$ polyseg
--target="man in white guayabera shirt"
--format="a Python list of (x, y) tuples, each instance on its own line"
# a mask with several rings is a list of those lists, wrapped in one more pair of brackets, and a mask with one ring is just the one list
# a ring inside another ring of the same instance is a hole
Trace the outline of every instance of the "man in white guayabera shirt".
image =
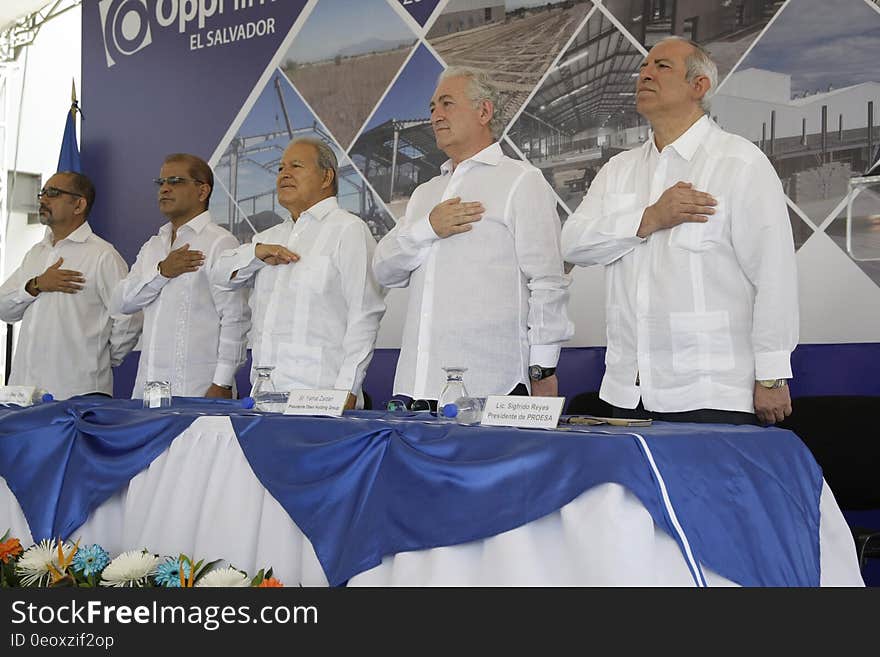
[(208, 209), (214, 181), (210, 165), (195, 155), (179, 153), (166, 156), (156, 180), (159, 210), (168, 220), (142, 247), (129, 274), (116, 290), (113, 303), (121, 312), (132, 313), (144, 310), (142, 349), (133, 395), (140, 398), (146, 381), (169, 381), (172, 395), (229, 398), (233, 396), (234, 375), (246, 358), (246, 343), (250, 314), (245, 290), (221, 290), (211, 285), (208, 273), (222, 251), (238, 246), (239, 242), (230, 232), (214, 223)]
[(598, 264), (606, 266), (607, 354), (600, 396), (626, 415), (645, 414), (664, 420), (773, 424), (792, 412), (787, 380), (791, 378), (790, 355), (798, 341), (797, 277), (792, 235), (784, 194), (778, 176), (762, 151), (744, 138), (722, 131), (707, 115), (708, 97), (717, 82), (717, 69), (701, 46), (675, 36), (655, 44), (642, 64), (636, 87), (636, 108), (651, 123), (652, 137), (641, 147), (616, 155), (599, 171), (583, 201), (562, 229), (563, 253), (567, 261), (583, 266)]
[(250, 298), (253, 320), (250, 338), (254, 366), (273, 366), (272, 379), (276, 390), (313, 389), (348, 390), (347, 408), (362, 407), (361, 386), (372, 356), (380, 321), (385, 311), (384, 294), (371, 273), (370, 262), (376, 244), (365, 222), (338, 206), (336, 195), (339, 191), (336, 154), (322, 140), (302, 138), (289, 143), (282, 157), (276, 182), (279, 203), (289, 211), (292, 218), (255, 235), (251, 243), (223, 253), (211, 271), (216, 286), (231, 290), (247, 285), (253, 287)]
[(478, 396), (532, 393), (537, 396), (555, 396), (559, 387), (555, 371), (562, 345), (574, 332), (566, 311), (570, 279), (564, 274), (559, 242), (560, 226), (554, 193), (537, 168), (504, 155), (496, 140), (502, 128), (497, 91), (485, 71), (454, 66), (442, 73), (430, 104), (432, 126), (438, 147), (450, 158), (441, 168), (441, 174), (416, 188), (398, 225), (380, 241), (372, 264), (379, 283), (388, 287), (409, 287), (410, 293), (393, 393), (418, 399), (437, 400), (445, 381), (444, 366), (468, 367), (464, 379), (468, 393)]
[(72, 172), (58, 172), (50, 178), (39, 194), (39, 214), (41, 223), (47, 226), (44, 238), (28, 251), (21, 265), (0, 288), (0, 318), (7, 322), (22, 321), (18, 343), (15, 350), (9, 384), (32, 385), (45, 389), (59, 399), (90, 393), (113, 394), (112, 366), (117, 366), (136, 344), (142, 325), (142, 315), (127, 316), (111, 314), (111, 299), (114, 288), (128, 271), (125, 262), (113, 246), (93, 233), (87, 220), (95, 198), (94, 185), (85, 175)]

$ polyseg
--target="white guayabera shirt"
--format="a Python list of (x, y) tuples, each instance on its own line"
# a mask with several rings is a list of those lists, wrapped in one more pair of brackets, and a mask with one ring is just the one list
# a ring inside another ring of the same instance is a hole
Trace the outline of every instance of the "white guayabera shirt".
[[(677, 412), (704, 408), (752, 412), (755, 379), (791, 378), (790, 355), (798, 341), (798, 297), (795, 255), (786, 203), (779, 178), (763, 153), (746, 139), (723, 131), (705, 115), (660, 153), (652, 138), (641, 147), (615, 156), (599, 172), (580, 206), (565, 224), (562, 237), (565, 260), (579, 265), (606, 265), (607, 354), (600, 398), (620, 407), (635, 408), (641, 395), (645, 408), (659, 412)], [(655, 202), (665, 190), (680, 181), (691, 182), (694, 188), (714, 196), (718, 204), (706, 223), (687, 223), (640, 238), (636, 235), (645, 208)]]
[[(141, 397), (146, 381), (169, 381), (172, 396), (203, 396), (212, 383), (224, 386), (232, 385), (235, 373), (245, 360), (250, 317), (246, 290), (222, 290), (211, 285), (209, 269), (223, 251), (237, 247), (240, 243), (230, 232), (214, 223), (206, 210), (177, 229), (175, 241), (171, 243), (172, 224), (167, 223), (143, 245), (130, 272), (114, 293), (114, 308), (123, 313), (133, 313), (143, 309), (144, 327), (141, 355), (132, 397)], [(188, 243), (189, 249), (204, 252), (205, 262), (197, 271), (184, 273), (174, 278), (166, 278), (158, 271), (158, 265), (170, 252)]]
[[(251, 334), (252, 361), (255, 366), (273, 365), (272, 380), (277, 390), (312, 389), (345, 389), (358, 396), (372, 355), (380, 321), (385, 311), (384, 294), (372, 275), (370, 264), (375, 242), (366, 224), (356, 216), (340, 208), (334, 196), (323, 200), (302, 213), (296, 221), (285, 221), (255, 235), (251, 243), (223, 253), (211, 271), (215, 285), (230, 290), (246, 285), (254, 286), (250, 296), (253, 322)], [(257, 243), (283, 245), (300, 256), (300, 260), (292, 264), (268, 265), (254, 256)]]
[[(111, 301), (114, 288), (126, 275), (128, 266), (110, 243), (94, 234), (87, 221), (53, 246), (51, 230), (47, 228), (44, 238), (28, 251), (21, 265), (0, 288), (0, 318), (7, 322), (22, 321), (9, 382), (13, 385), (35, 385), (45, 389), (57, 399), (96, 392), (113, 395), (113, 380), (111, 366), (117, 366), (136, 344), (142, 325), (142, 314), (130, 316), (111, 314)], [(60, 268), (82, 272), (85, 279), (85, 288), (76, 293), (42, 292), (35, 297), (24, 290), (28, 281), (42, 273), (60, 258), (64, 258)]]
[[(450, 160), (441, 167), (441, 174), (416, 188), (398, 225), (381, 240), (372, 263), (379, 283), (388, 287), (411, 287), (393, 393), (426, 399), (437, 399), (445, 382), (444, 366), (468, 367), (463, 379), (470, 395), (506, 394), (521, 383), (528, 383), (527, 368), (532, 364), (555, 368), (562, 345), (574, 332), (567, 314), (569, 277), (564, 274), (559, 241), (560, 225), (551, 188), (536, 167), (505, 156), (496, 142), (453, 168)], [(440, 240), (431, 227), (428, 215), (438, 203), (459, 196), (463, 202), (480, 201), (486, 212), (470, 231)]]

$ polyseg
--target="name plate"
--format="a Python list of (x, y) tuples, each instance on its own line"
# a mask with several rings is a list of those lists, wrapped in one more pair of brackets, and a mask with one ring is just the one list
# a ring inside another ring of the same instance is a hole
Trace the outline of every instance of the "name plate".
[(302, 389), (290, 391), (284, 414), (289, 415), (309, 415), (332, 416), (341, 416), (349, 394), (347, 390), (312, 390)]
[(7, 404), (14, 404), (22, 406), (29, 406), (33, 404), (33, 400), (36, 390), (36, 386), (30, 385), (8, 385), (4, 386), (0, 386), (0, 403)]
[(485, 426), (508, 426), (512, 427), (552, 429), (556, 428), (561, 414), (565, 397), (488, 396), (482, 417), (481, 424)]

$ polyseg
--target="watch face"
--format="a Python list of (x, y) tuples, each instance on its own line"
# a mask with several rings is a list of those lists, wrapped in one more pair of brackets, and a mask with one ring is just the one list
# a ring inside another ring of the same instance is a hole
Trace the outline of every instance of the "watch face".
[(530, 379), (535, 380), (541, 380), (542, 376), (541, 366), (529, 366), (529, 373)]

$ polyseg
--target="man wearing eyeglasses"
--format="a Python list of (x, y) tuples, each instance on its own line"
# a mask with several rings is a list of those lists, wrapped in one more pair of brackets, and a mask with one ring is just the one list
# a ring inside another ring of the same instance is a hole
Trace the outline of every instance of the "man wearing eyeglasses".
[(336, 196), (338, 192), (338, 166), (334, 151), (321, 140), (305, 138), (292, 141), (283, 153), (276, 182), (279, 203), (289, 211), (292, 218), (255, 235), (250, 243), (222, 254), (213, 270), (214, 283), (226, 290), (253, 286), (250, 300), (254, 320), (251, 342), (254, 366), (274, 366), (272, 381), (279, 392), (297, 389), (333, 389), (349, 391), (347, 409), (362, 404), (361, 386), (371, 359), (379, 325), (385, 310), (383, 294), (369, 267), (376, 243), (364, 221), (338, 206)]
[(159, 210), (169, 220), (142, 247), (130, 273), (117, 289), (114, 302), (123, 314), (144, 311), (144, 331), (140, 361), (132, 396), (141, 397), (146, 381), (169, 381), (172, 395), (233, 398), (234, 374), (246, 358), (246, 337), (251, 321), (245, 290), (226, 291), (212, 287), (208, 275), (209, 269), (221, 252), (238, 246), (238, 241), (230, 232), (214, 223), (208, 209), (213, 186), (213, 173), (205, 161), (195, 155), (178, 153), (167, 156), (156, 180)]
[(95, 198), (94, 186), (86, 176), (72, 172), (59, 172), (52, 176), (38, 195), (40, 220), (47, 228), (44, 238), (27, 252), (21, 265), (0, 288), (0, 319), (7, 322), (22, 321), (18, 343), (14, 353), (9, 385), (33, 385), (47, 390), (57, 399), (92, 393), (113, 395), (112, 366), (117, 366), (136, 344), (142, 325), (142, 315), (127, 316), (111, 313), (111, 299), (114, 288), (127, 272), (126, 263), (112, 245), (93, 233), (87, 220)]

